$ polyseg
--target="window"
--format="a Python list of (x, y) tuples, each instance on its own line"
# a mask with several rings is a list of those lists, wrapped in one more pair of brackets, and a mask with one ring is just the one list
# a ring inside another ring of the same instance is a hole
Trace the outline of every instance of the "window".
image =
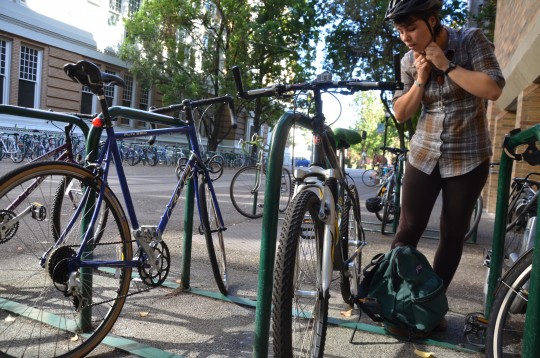
[[(134, 85), (133, 77), (129, 75), (125, 75), (124, 78), (125, 85), (123, 89), (122, 102), (122, 106), (128, 107), (132, 107), (133, 101), (133, 95)], [(128, 126), (130, 125), (130, 121), (128, 118), (124, 118), (120, 117), (117, 122), (120, 125), (124, 125)]]
[[(104, 86), (104, 92), (107, 102), (108, 107), (115, 105), (116, 90), (116, 86), (111, 84), (111, 85)], [(116, 75), (115, 71), (105, 70), (105, 73)]]
[(139, 10), (140, 6), (141, 0), (129, 0), (128, 15), (131, 16)]
[(109, 0), (109, 9), (114, 12), (119, 13), (121, 12), (121, 6), (122, 0)]
[(9, 87), (10, 79), (9, 72), (10, 66), (8, 62), (10, 58), (11, 42), (0, 38), (0, 104), (7, 104), (9, 101)]
[(81, 103), (81, 107), (80, 112), (84, 114), (93, 114), (94, 112), (94, 96), (93, 94), (88, 87), (88, 86), (84, 85), (82, 88)]
[(122, 106), (129, 107), (133, 106), (132, 105), (133, 95), (133, 77), (129, 75), (125, 75), (127, 76), (124, 76), (125, 85), (123, 89), (123, 91)]
[(140, 98), (139, 105), (139, 109), (144, 110), (148, 110), (148, 105), (150, 101), (150, 92), (148, 88), (141, 88)]
[(39, 101), (41, 68), (41, 51), (25, 46), (21, 46), (21, 51), (19, 71), (19, 80), (18, 105), (21, 106), (31, 108), (39, 108)]
[[(151, 92), (149, 88), (141, 88), (139, 99), (139, 109), (144, 110), (148, 110), (149, 104), (151, 100), (150, 101), (150, 96)], [(135, 123), (135, 127), (138, 128), (147, 128), (147, 122), (143, 121), (136, 121)]]

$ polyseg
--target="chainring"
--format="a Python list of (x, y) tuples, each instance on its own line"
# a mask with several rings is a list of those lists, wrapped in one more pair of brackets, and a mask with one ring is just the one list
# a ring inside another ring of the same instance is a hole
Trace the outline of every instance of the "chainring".
[(150, 245), (156, 254), (159, 268), (158, 270), (154, 270), (152, 266), (148, 262), (148, 257), (143, 252), (139, 257), (138, 271), (141, 279), (147, 286), (156, 287), (163, 283), (168, 275), (170, 268), (170, 253), (166, 244), (162, 241), (159, 242), (154, 242)]
[(20, 224), (17, 222), (12, 225), (6, 225), (9, 221), (16, 217), (15, 213), (11, 211), (7, 210), (0, 210), (0, 244), (5, 243), (13, 237), (17, 231)]

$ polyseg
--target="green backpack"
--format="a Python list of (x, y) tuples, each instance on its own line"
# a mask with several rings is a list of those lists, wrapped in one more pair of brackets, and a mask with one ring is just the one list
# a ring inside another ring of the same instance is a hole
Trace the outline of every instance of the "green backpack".
[(385, 326), (391, 333), (413, 337), (431, 332), (443, 319), (448, 310), (448, 304), (442, 279), (436, 275), (425, 256), (416, 249), (408, 246), (402, 246), (393, 249), (385, 254), (378, 254), (364, 270), (364, 278), (360, 287), (360, 303), (361, 308), (373, 319), (383, 322)]

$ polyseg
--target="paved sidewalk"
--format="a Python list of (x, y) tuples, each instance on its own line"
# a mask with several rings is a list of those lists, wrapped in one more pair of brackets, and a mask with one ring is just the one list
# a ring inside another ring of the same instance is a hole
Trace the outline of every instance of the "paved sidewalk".
[[(201, 238), (194, 237), (194, 249), (192, 261), (191, 292), (185, 292), (172, 288), (161, 288), (129, 298), (120, 320), (115, 325), (113, 333), (163, 351), (138, 351), (142, 355), (157, 357), (169, 354), (187, 357), (252, 357), (255, 323), (255, 303), (257, 291), (258, 254), (263, 219), (242, 221), (229, 227), (226, 233), (228, 246), (234, 248), (228, 251), (230, 267), (231, 293), (235, 302), (229, 302), (207, 296), (219, 297), (206, 262), (206, 253)], [(358, 316), (344, 317), (341, 313), (348, 308), (339, 299), (339, 290), (334, 293), (330, 306), (330, 314), (333, 323), (345, 323), (345, 326), (329, 325), (325, 357), (416, 357), (415, 348), (432, 353), (436, 357), (480, 357), (484, 355), (471, 350), (463, 335), (465, 316), (469, 313), (482, 311), (482, 291), (486, 269), (482, 266), (484, 249), (490, 241), (494, 216), (485, 214), (481, 222), (477, 244), (466, 244), (460, 267), (448, 292), (450, 311), (447, 316), (449, 327), (447, 331), (433, 336), (431, 340), (419, 343), (405, 342), (384, 334), (382, 329), (363, 316), (361, 321), (366, 329), (357, 331), (353, 343), (349, 343), (353, 330), (347, 327), (356, 323)], [(369, 259), (374, 253), (388, 251), (392, 235), (383, 236), (374, 232), (366, 232), (370, 245), (365, 257)], [(431, 239), (423, 239), (419, 247), (431, 260), (438, 241)], [(107, 347), (101, 347), (91, 355), (102, 357), (115, 357), (119, 355), (138, 356), (133, 353), (107, 352)], [(171, 286), (177, 286), (180, 273), (176, 264), (171, 275)], [(367, 216), (366, 220), (375, 219)], [(269, 348), (271, 356), (271, 342)]]
[[(262, 219), (253, 220), (242, 217), (234, 209), (228, 198), (228, 187), (234, 171), (228, 170), (216, 184), (216, 190), (228, 229), (225, 233), (231, 296), (228, 300), (219, 295), (209, 266), (204, 238), (196, 233), (198, 224), (194, 225), (193, 245), (191, 262), (190, 291), (183, 291), (178, 288), (181, 275), (182, 241), (182, 207), (174, 215), (176, 219), (163, 237), (171, 252), (172, 264), (166, 286), (129, 297), (119, 319), (114, 326), (109, 337), (90, 356), (103, 358), (124, 356), (129, 357), (252, 357), (253, 351), (257, 289)], [(363, 316), (361, 322), (367, 330), (357, 330), (353, 342), (349, 343), (353, 331), (350, 327), (356, 323), (358, 316), (346, 317), (341, 314), (349, 308), (340, 299), (338, 281), (333, 282), (330, 315), (332, 324), (328, 328), (325, 357), (417, 357), (414, 352), (415, 347), (430, 352), (436, 357), (480, 357), (484, 355), (469, 350), (463, 334), (465, 316), (470, 312), (482, 312), (483, 302), (482, 293), (486, 268), (482, 266), (485, 248), (491, 246), (493, 216), (484, 214), (480, 226), (477, 244), (465, 244), (463, 258), (454, 280), (448, 291), (450, 311), (447, 316), (449, 327), (447, 331), (433, 336), (431, 341), (413, 344), (379, 333), (383, 330)], [(155, 222), (163, 212), (151, 201), (158, 200), (161, 205), (175, 179), (172, 167), (137, 167), (127, 167), (136, 206), (143, 224)], [(364, 256), (365, 262), (377, 253), (388, 251), (393, 235), (381, 235), (377, 226), (365, 224), (377, 230), (366, 232), (368, 243)], [(418, 247), (431, 261), (437, 245), (437, 240), (423, 239)], [(14, 168), (13, 164), (4, 161), (0, 162), (0, 175)], [(373, 195), (373, 189), (362, 187), (360, 191), (362, 200)], [(365, 222), (377, 222), (376, 218), (362, 209)], [(435, 217), (430, 224), (431, 229), (437, 229), (437, 221)], [(112, 348), (105, 343), (121, 348)], [(337, 327), (336, 322), (345, 323)], [(111, 180), (111, 186), (117, 185)]]

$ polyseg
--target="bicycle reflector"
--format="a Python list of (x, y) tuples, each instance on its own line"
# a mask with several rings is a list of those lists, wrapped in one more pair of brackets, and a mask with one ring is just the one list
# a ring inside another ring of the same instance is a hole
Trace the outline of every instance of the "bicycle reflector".
[(101, 127), (103, 126), (103, 122), (101, 118), (97, 117), (92, 120), (92, 125), (95, 127)]

